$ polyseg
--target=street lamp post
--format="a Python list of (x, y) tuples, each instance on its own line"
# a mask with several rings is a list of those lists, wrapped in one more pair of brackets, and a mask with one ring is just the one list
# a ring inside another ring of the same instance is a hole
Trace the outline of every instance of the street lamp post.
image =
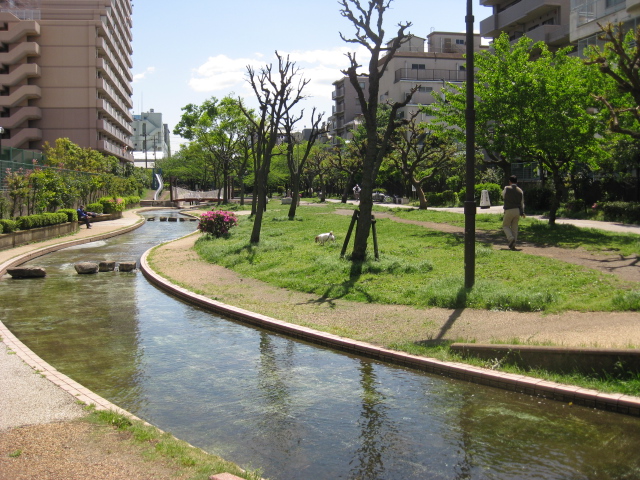
[(465, 288), (472, 288), (475, 282), (475, 224), (476, 206), (474, 198), (475, 182), (475, 133), (474, 80), (474, 19), (472, 11), (472, 0), (467, 0), (466, 31), (466, 70), (467, 74), (466, 85), (466, 109), (465, 113), (466, 123), (466, 193), (464, 205), (465, 223), (465, 250), (464, 254), (465, 274)]
[(4, 128), (0, 126), (0, 157), (2, 154), (2, 136), (4, 133)]

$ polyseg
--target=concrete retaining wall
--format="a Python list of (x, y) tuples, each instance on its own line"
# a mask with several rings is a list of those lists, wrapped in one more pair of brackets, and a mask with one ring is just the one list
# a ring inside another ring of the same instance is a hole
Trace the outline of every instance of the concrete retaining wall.
[(580, 372), (586, 374), (593, 374), (604, 375), (608, 373), (635, 372), (640, 372), (640, 350), (631, 349), (570, 348), (517, 345), (488, 345), (461, 343), (454, 343), (449, 348), (467, 357), (471, 356), (485, 360), (494, 360), (505, 363), (514, 364), (522, 368), (536, 368), (562, 373)]
[(20, 231), (4, 234), (0, 234), (0, 250), (11, 248), (18, 246), (64, 235), (74, 232), (78, 227), (78, 223), (74, 222), (69, 222), (61, 224), (27, 230), (18, 230)]

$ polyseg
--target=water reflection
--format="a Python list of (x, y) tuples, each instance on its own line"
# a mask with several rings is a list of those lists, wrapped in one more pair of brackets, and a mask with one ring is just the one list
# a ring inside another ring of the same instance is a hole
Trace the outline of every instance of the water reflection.
[(120, 406), (191, 443), (248, 467), (264, 467), (265, 476), (276, 480), (323, 479), (403, 480), (418, 479), (640, 479), (640, 420), (459, 382), (337, 353), (222, 319), (173, 299), (148, 284), (139, 273), (105, 273), (79, 276), (72, 268), (76, 261), (137, 259), (148, 247), (194, 230), (194, 224), (150, 222), (137, 231), (102, 243), (72, 248), (32, 261), (47, 268), (47, 278), (31, 281), (0, 280), (1, 319), (30, 348), (66, 374)]

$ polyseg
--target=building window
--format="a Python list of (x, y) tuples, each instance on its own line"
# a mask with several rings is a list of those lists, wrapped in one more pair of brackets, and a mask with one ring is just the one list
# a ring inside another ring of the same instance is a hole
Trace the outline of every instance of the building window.
[(426, 69), (426, 65), (424, 64), (412, 64), (412, 70), (424, 70)]
[(433, 87), (427, 86), (419, 86), (417, 91), (420, 92), (425, 93), (429, 93), (433, 91)]
[(364, 82), (359, 82), (360, 89), (361, 87), (364, 90), (366, 87), (366, 83)]
[(456, 39), (456, 45), (465, 45), (466, 43), (467, 42), (463, 39)]
[(619, 4), (625, 3), (626, 0), (606, 0), (606, 8), (609, 8), (615, 6)]

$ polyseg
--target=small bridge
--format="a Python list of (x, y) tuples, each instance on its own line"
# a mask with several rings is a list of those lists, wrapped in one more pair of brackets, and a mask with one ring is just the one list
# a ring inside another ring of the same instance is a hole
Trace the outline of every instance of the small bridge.
[(203, 202), (219, 202), (223, 197), (223, 193), (222, 189), (211, 190), (209, 191), (193, 191), (174, 186), (171, 189), (171, 200), (174, 202), (186, 202), (192, 205)]

